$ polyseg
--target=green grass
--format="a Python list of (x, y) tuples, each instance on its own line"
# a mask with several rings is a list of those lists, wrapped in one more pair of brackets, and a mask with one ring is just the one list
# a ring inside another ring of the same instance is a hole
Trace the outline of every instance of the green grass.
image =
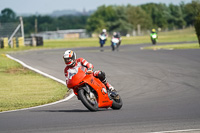
[(86, 38), (88, 39), (77, 39), (61, 40), (45, 40), (44, 43), (44, 47), (49, 48), (62, 48), (69, 47), (67, 48), (76, 47), (87, 47), (94, 46), (98, 46), (98, 39), (96, 38), (88, 38), (90, 39)]
[(195, 31), (195, 29), (193, 28), (187, 28), (189, 29), (179, 30), (168, 32), (162, 32), (158, 34), (159, 38), (158, 37), (158, 42), (183, 42), (194, 41), (198, 41), (197, 38)]
[[(44, 48), (63, 48), (82, 47), (99, 47), (99, 42), (98, 38), (88, 38), (86, 39), (69, 39), (63, 40), (65, 39), (59, 40), (45, 40), (44, 43)], [(197, 41), (197, 39), (194, 28), (188, 28), (188, 29), (172, 31), (168, 32), (162, 32), (158, 33), (158, 42), (182, 42)], [(151, 41), (149, 35), (146, 35), (142, 36), (134, 36), (128, 37), (122, 36), (122, 44), (120, 45), (131, 44), (138, 44), (147, 43), (151, 43)], [(111, 43), (110, 42), (111, 38), (109, 36), (105, 45), (106, 46), (110, 46)]]
[(65, 85), (63, 85), (43, 76), (29, 70), (23, 67), (18, 63), (14, 61), (9, 59), (3, 54), (1, 54), (0, 57), (0, 112), (3, 111), (13, 110), (18, 109), (24, 108), (31, 107), (44, 104), (53, 102), (64, 98), (68, 90)]
[(195, 43), (190, 43), (188, 44), (184, 44), (170, 45), (158, 45), (147, 47), (142, 48), (144, 49), (151, 49), (155, 50), (164, 49), (200, 49), (199, 44)]

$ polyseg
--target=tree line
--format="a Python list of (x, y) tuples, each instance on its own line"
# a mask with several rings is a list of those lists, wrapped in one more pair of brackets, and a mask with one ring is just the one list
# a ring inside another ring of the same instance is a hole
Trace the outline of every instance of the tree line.
[(118, 31), (124, 34), (131, 32), (133, 29), (137, 30), (137, 25), (140, 25), (141, 29), (145, 30), (149, 30), (153, 28), (160, 28), (164, 30), (167, 29), (181, 29), (190, 25), (194, 26), (196, 17), (200, 14), (200, 1), (198, 0), (194, 0), (190, 3), (184, 4), (186, 3), (182, 2), (178, 5), (168, 4), (170, 5), (162, 4), (150, 3), (137, 6), (128, 5), (126, 6), (102, 6), (97, 9), (88, 19), (87, 22), (86, 29), (91, 32), (100, 32), (102, 28), (105, 28), (109, 30), (107, 31)]
[[(197, 24), (197, 20), (199, 20), (200, 14), (200, 0), (192, 0), (192, 2), (186, 4), (182, 2), (178, 5), (171, 4), (167, 5), (162, 3), (157, 4), (155, 3), (149, 3), (141, 5), (135, 6), (131, 5), (123, 6), (119, 6), (113, 5), (107, 6), (103, 5), (97, 8), (92, 15), (88, 16), (84, 15), (76, 16), (70, 15), (57, 17), (53, 17), (46, 15), (45, 16), (39, 15), (34, 15), (23, 17), (25, 34), (35, 33), (35, 24), (37, 20), (37, 31), (39, 32), (46, 31), (50, 31), (72, 29), (86, 29), (90, 33), (99, 33), (104, 28), (111, 32), (116, 31), (120, 32), (123, 35), (130, 33), (134, 30), (137, 30), (139, 24), (142, 30), (149, 30), (153, 28), (161, 28), (162, 30), (169, 29), (180, 29), (188, 26)], [(0, 18), (0, 22), (2, 23), (18, 21), (18, 17), (15, 12), (8, 8), (6, 8), (1, 11)]]
[[(37, 32), (50, 31), (60, 30), (73, 29), (84, 29), (87, 22), (87, 20), (89, 16), (79, 15), (81, 16), (74, 15), (70, 15), (57, 17), (53, 17), (46, 15), (31, 15), (29, 16), (25, 16), (23, 17), (24, 27), (24, 31), (26, 35)], [(0, 23), (8, 23), (19, 22), (19, 18), (13, 10), (9, 8), (6, 8), (2, 10), (0, 16)], [(36, 24), (37, 26), (37, 31), (36, 28)]]

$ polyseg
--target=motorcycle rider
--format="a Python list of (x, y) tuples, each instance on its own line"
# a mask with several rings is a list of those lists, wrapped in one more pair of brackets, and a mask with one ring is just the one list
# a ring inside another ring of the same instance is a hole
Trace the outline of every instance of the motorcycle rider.
[[(107, 38), (108, 37), (107, 32), (107, 30), (106, 29), (102, 29), (102, 31), (99, 35), (99, 38), (102, 34), (103, 35)], [(105, 40), (107, 40), (106, 38)]]
[(151, 34), (150, 32), (150, 36), (153, 34), (157, 34), (155, 29), (152, 29)]
[(117, 38), (119, 38), (119, 42), (117, 47), (119, 47), (121, 43), (121, 37), (120, 32), (117, 32), (116, 35)]
[[(103, 29), (101, 33), (99, 34), (99, 38), (100, 48), (101, 46), (101, 49), (107, 40), (107, 36), (108, 37), (106, 29)], [(101, 38), (103, 35), (105, 38), (103, 41)]]
[[(119, 32), (113, 32), (113, 34), (112, 38), (118, 38), (119, 39), (119, 43), (117, 45), (117, 51), (121, 43), (121, 37)], [(111, 43), (114, 43), (112, 41), (111, 39)]]
[(154, 29), (152, 29), (151, 33), (156, 33), (156, 30)]
[(114, 87), (112, 86), (107, 82), (105, 73), (102, 71), (93, 71), (94, 66), (86, 60), (84, 58), (80, 58), (76, 59), (76, 53), (74, 51), (70, 50), (66, 50), (63, 56), (63, 58), (65, 62), (66, 66), (67, 65), (64, 70), (65, 75), (66, 79), (66, 84), (68, 80), (68, 69), (76, 68), (80, 62), (81, 66), (82, 66), (86, 68), (86, 73), (89, 74), (93, 74), (94, 76), (95, 77), (100, 79), (100, 80), (107, 88), (108, 89), (112, 91), (115, 91)]
[(158, 39), (158, 36), (155, 29), (152, 29), (151, 34), (150, 32), (150, 36), (153, 43), (153, 35), (156, 35), (156, 39)]

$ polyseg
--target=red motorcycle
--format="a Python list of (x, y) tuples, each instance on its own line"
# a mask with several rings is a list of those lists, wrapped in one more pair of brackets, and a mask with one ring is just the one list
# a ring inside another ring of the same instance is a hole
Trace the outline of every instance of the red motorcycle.
[(97, 78), (92, 75), (94, 74), (87, 74), (86, 72), (86, 68), (82, 66), (80, 64), (76, 67), (68, 70), (68, 77), (67, 86), (68, 88), (72, 88), (75, 94), (78, 98), (78, 99), (82, 101), (82, 102), (85, 106), (87, 108), (91, 111), (97, 111), (99, 107), (100, 108), (107, 108), (111, 107), (112, 109), (119, 110), (122, 106), (122, 100), (118, 93), (116, 97), (116, 92), (113, 92), (109, 90), (107, 90), (105, 85)]

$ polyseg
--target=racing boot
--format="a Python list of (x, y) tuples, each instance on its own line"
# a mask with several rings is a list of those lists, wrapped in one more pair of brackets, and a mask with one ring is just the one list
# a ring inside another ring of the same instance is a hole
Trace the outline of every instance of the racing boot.
[(115, 99), (119, 99), (119, 97), (117, 93), (117, 92), (112, 85), (107, 82), (106, 81), (105, 86), (106, 86), (109, 91), (110, 89), (111, 94), (110, 92), (110, 96), (114, 98)]

